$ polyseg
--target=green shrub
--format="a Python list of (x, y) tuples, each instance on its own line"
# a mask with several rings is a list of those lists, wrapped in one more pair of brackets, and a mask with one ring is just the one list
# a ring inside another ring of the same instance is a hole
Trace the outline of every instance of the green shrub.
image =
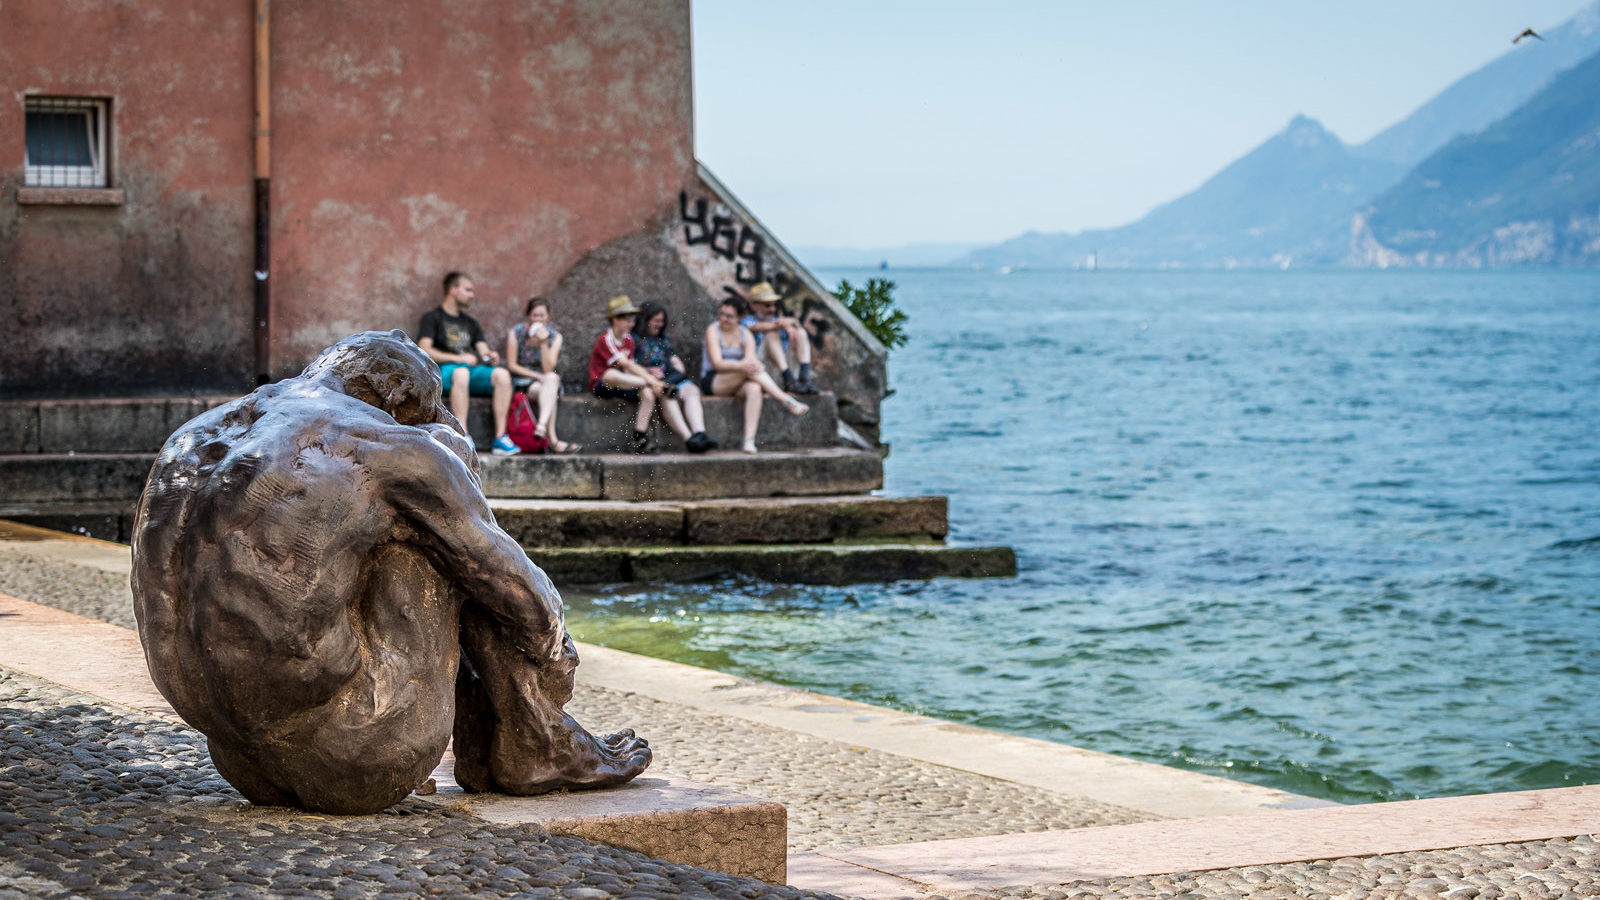
[(895, 308), (892, 293), (895, 283), (886, 279), (869, 278), (864, 288), (856, 288), (847, 280), (842, 279), (833, 294), (886, 348), (892, 349), (905, 343), (907, 339), (904, 328), (907, 316), (903, 311)]

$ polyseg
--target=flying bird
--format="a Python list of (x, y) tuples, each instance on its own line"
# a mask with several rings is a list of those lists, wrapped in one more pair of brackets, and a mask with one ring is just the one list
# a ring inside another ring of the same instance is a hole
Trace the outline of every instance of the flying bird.
[(1513, 39), (1513, 44), (1516, 44), (1525, 38), (1531, 37), (1542, 41), (1546, 40), (1531, 28), (1527, 28)]

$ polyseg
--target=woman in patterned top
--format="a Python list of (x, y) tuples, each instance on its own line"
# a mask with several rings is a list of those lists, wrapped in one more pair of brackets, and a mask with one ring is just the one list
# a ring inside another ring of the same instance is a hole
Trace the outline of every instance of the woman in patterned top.
[(692, 453), (702, 453), (715, 448), (718, 443), (706, 435), (700, 389), (689, 375), (667, 334), (668, 314), (662, 303), (653, 300), (642, 303), (633, 331), (635, 344), (634, 359), (667, 385), (682, 404), (683, 413), (692, 434), (686, 440), (686, 449)]
[(563, 343), (561, 332), (551, 323), (548, 302), (539, 296), (529, 299), (525, 312), (525, 321), (517, 324), (508, 332), (503, 359), (512, 376), (514, 388), (525, 392), (537, 411), (536, 436), (548, 438), (551, 453), (577, 453), (582, 446), (557, 439), (555, 431), (561, 380), (556, 370)]

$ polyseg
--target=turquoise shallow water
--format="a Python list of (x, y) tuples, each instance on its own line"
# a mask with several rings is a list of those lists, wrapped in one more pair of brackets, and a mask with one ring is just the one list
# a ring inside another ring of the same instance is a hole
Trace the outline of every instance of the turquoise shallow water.
[[(1017, 578), (823, 588), (737, 583), (569, 594), (569, 626), (581, 639), (952, 719), (1340, 800), (1393, 799), (1600, 782), (1600, 273), (1476, 272), (1027, 272), (893, 271), (912, 341), (893, 355), (884, 431), (892, 445), (885, 494), (949, 494), (954, 541), (1014, 545), (1022, 566)], [(823, 279), (862, 281), (878, 272), (825, 269)]]

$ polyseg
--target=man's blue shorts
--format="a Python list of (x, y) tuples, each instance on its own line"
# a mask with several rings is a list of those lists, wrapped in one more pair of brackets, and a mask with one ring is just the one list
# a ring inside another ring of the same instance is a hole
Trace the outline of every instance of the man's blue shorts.
[(450, 392), (454, 370), (465, 368), (469, 370), (469, 394), (477, 396), (491, 396), (493, 392), (492, 375), (495, 367), (482, 365), (467, 366), (464, 364), (446, 363), (439, 366), (443, 385), (443, 392), (447, 397)]

